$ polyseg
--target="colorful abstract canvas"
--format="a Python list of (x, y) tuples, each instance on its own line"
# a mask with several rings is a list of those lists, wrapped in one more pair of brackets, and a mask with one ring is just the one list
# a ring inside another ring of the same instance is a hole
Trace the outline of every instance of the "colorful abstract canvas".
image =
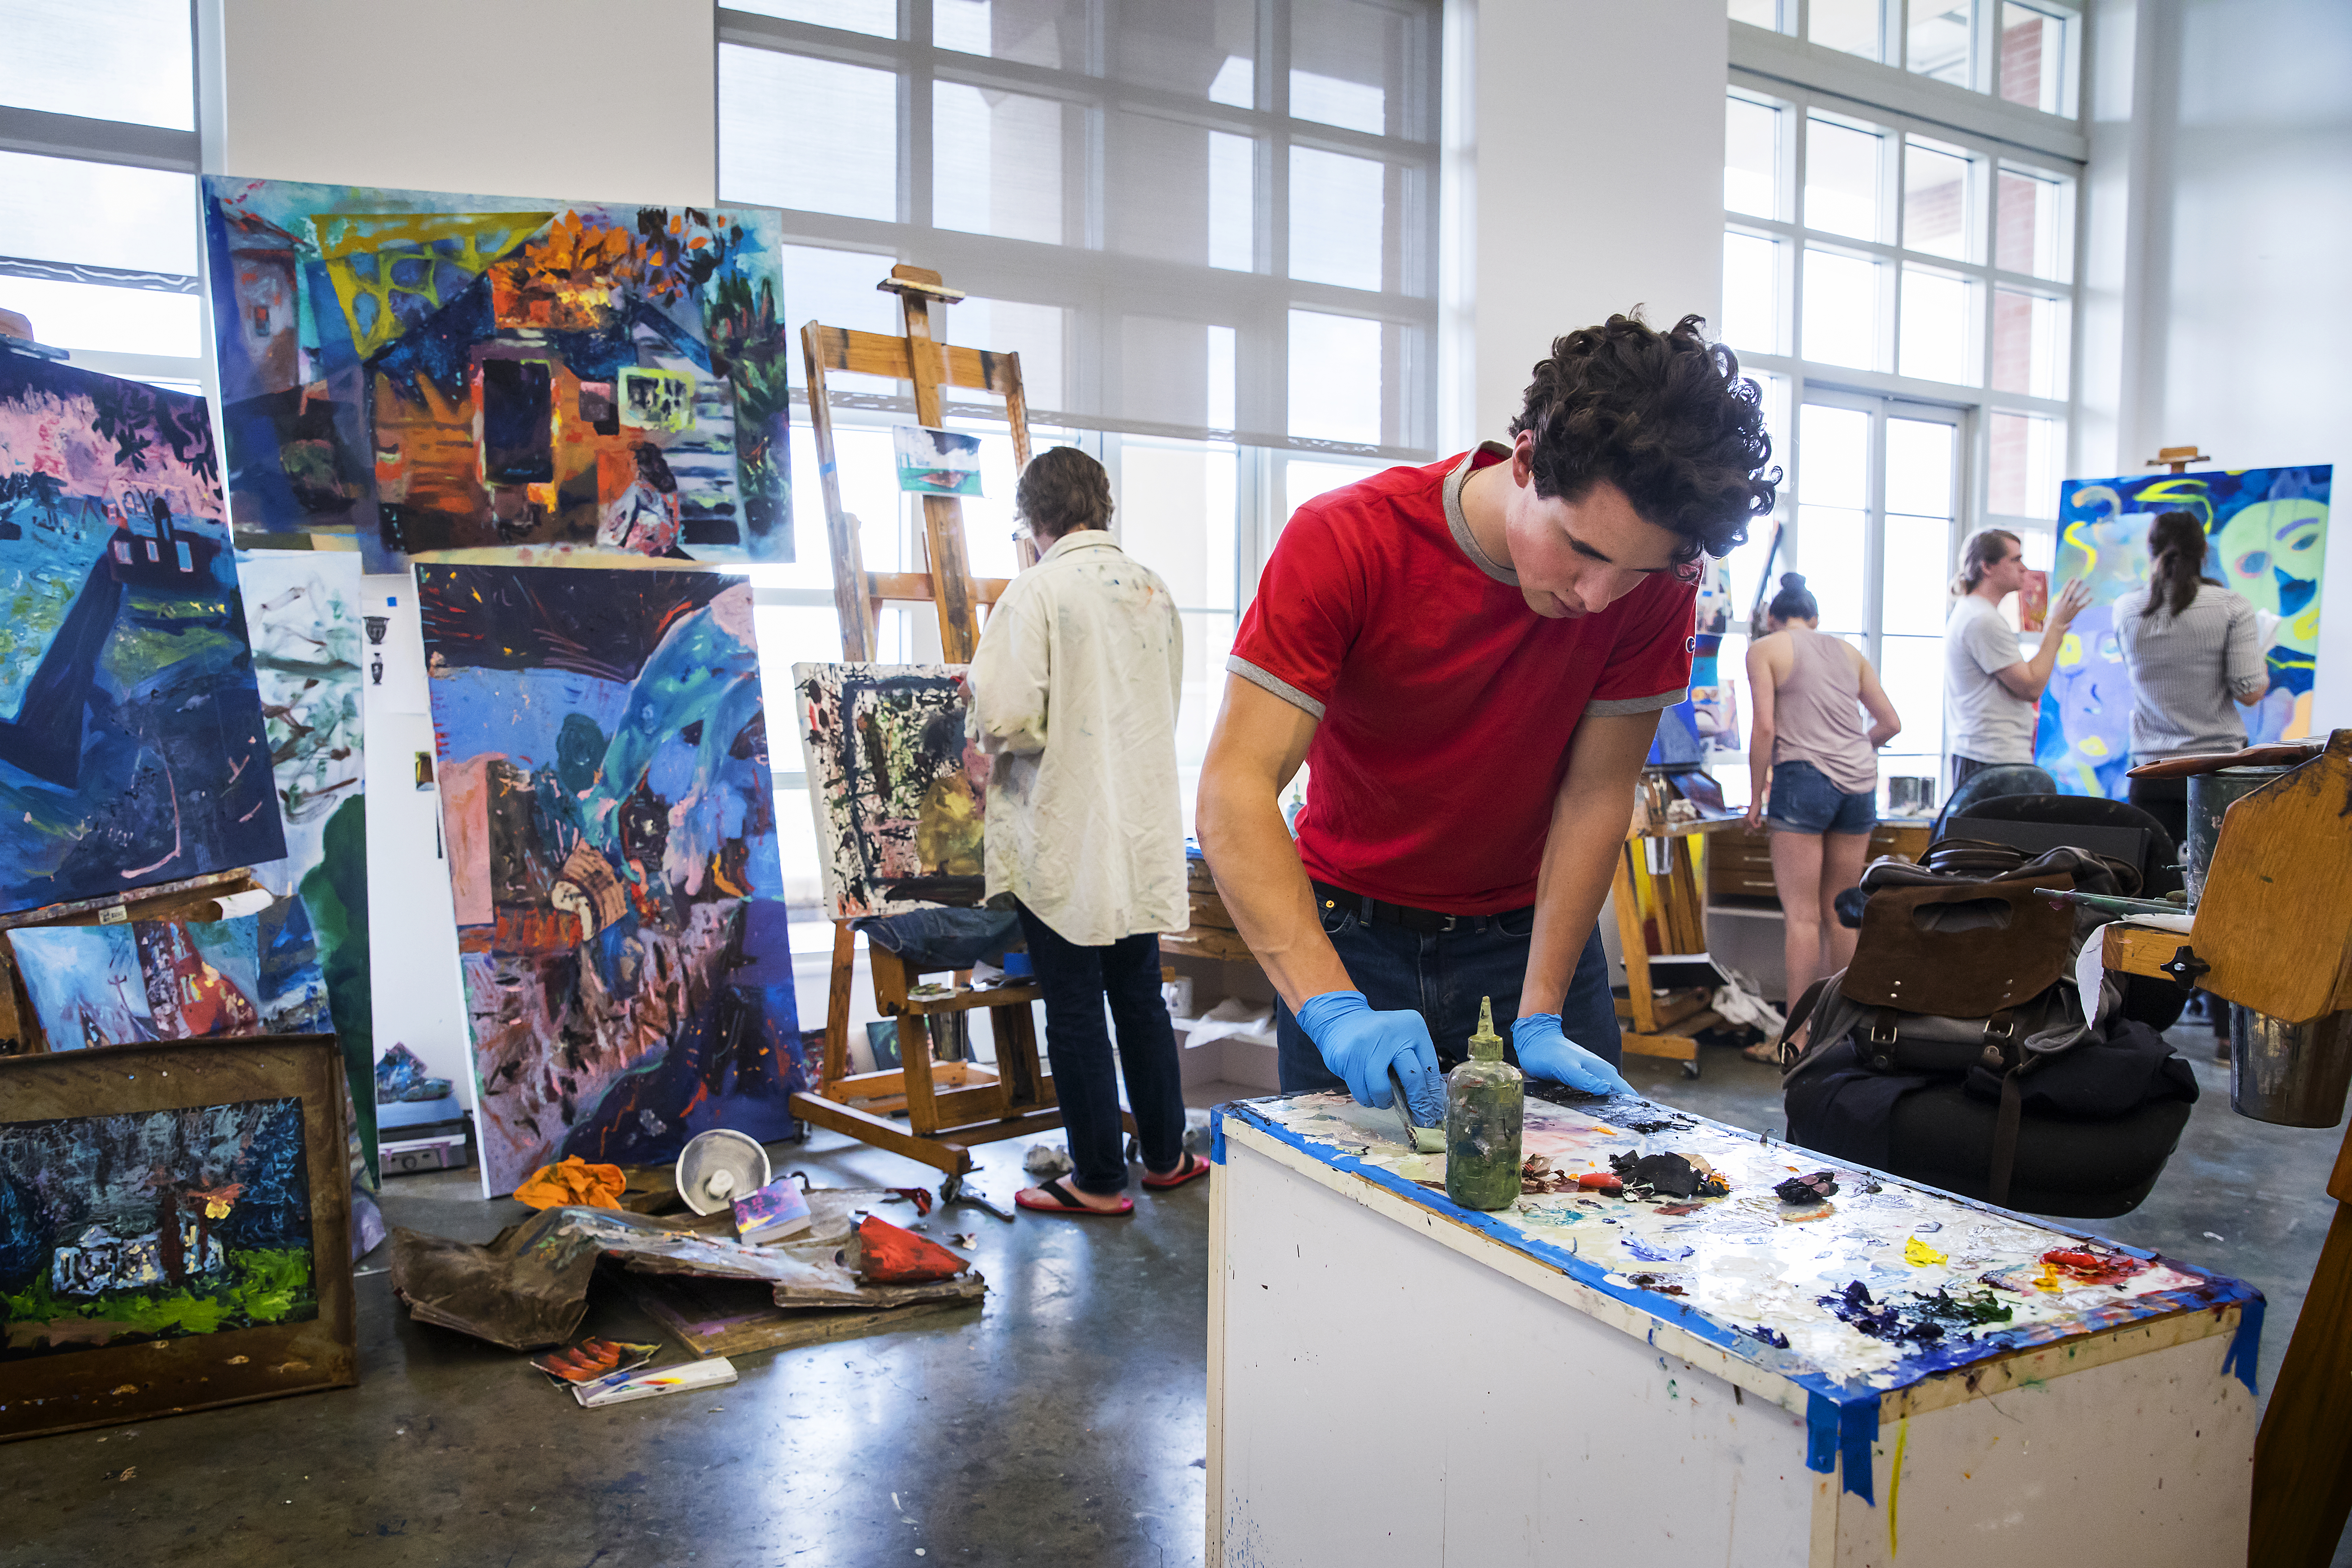
[(327, 992), (306, 911), (299, 900), (287, 900), (263, 912), (211, 922), (131, 921), (111, 924), (19, 929), (6, 935), (51, 1050), (190, 1038), (327, 1032), (330, 1027)]
[(984, 894), (985, 773), (973, 772), (967, 759), (961, 667), (801, 663), (793, 669), (827, 910), (834, 920), (895, 913), (939, 904), (976, 905)]
[(535, 1168), (566, 1155), (620, 1163), (667, 1163), (693, 1133), (723, 1125), (770, 1141), (793, 1128), (787, 1100), (803, 1080), (750, 583), (714, 572), (425, 564), (417, 569), (444, 822), (473, 1040), (486, 1190), (509, 1192)]
[(282, 858), (284, 837), (270, 797), (270, 753), (258, 700), (204, 400), (22, 355), (0, 353), (0, 910), (10, 911), (109, 894)]
[(239, 527), (268, 532), (354, 530), (373, 572), (393, 571), (408, 553), (519, 545), (612, 551), (677, 559), (791, 560), (787, 365), (794, 346), (782, 317), (780, 216), (769, 209), (666, 207), (470, 195), (205, 176), (205, 205), (233, 518)]
[(0, 1363), (315, 1318), (319, 1316), (302, 1101), (286, 1097), (187, 1109), (0, 1123), (0, 1298), (7, 1331)]
[(364, 646), (359, 555), (352, 551), (241, 551), (237, 559), (247, 632), (269, 746), (286, 857), (255, 868), (256, 879), (282, 900), (299, 900), (304, 908), (345, 1058), (364, 1172), (373, 1170), (376, 1143), (362, 728), (362, 652)]
[(2063, 793), (2123, 797), (2129, 765), (2132, 691), (2115, 634), (2114, 605), (2128, 596), (2145, 595), (2148, 582), (2147, 531), (2155, 514), (2181, 509), (2200, 518), (2209, 538), (2206, 574), (2246, 597), (2257, 610), (2271, 685), (2262, 702), (2243, 711), (2250, 744), (2302, 737), (2310, 731), (2332, 468), (2322, 466), (2067, 481), (2063, 489), (2054, 582), (2088, 581), (2092, 601), (2071, 625), (2041, 703), (2035, 761), (2053, 774)]

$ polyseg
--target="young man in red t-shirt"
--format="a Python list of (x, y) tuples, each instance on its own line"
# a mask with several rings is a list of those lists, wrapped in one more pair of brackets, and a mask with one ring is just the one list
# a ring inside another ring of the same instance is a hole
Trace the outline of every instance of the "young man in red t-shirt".
[[(1610, 885), (1660, 710), (1685, 697), (1698, 556), (1727, 553), (1772, 506), (1776, 485), (1757, 391), (1693, 316), (1664, 334), (1622, 315), (1558, 340), (1529, 386), (1510, 448), (1493, 444), (1423, 468), (1395, 468), (1314, 500), (1297, 510), (1271, 556), (1234, 644), (1226, 691), (1201, 779), (1197, 832), (1225, 904), (1276, 988), (1282, 1089), (1346, 1089), (1364, 1105), (1387, 1107), (1393, 1067), (1422, 1124), (1443, 1123), (1442, 1059), (1463, 1056), (1483, 995), (1492, 995), (1523, 1070), (1592, 1092), (1622, 1091), (1620, 1038), (1595, 920)], [(1313, 782), (1293, 840), (1278, 796), (1304, 761)]]

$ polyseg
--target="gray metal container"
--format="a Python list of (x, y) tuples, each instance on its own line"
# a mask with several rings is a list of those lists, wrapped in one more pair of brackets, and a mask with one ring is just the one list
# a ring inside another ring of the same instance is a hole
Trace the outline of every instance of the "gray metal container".
[(2189, 903), (2192, 908), (2200, 901), (2202, 885), (2227, 808), (2237, 800), (2264, 786), (2289, 770), (2282, 765), (2225, 769), (2192, 776), (2188, 781), (2188, 837), (2184, 877)]
[(2352, 1011), (2337, 1012), (2304, 1025), (2291, 1025), (2233, 1003), (2230, 1009), (2232, 1109), (2257, 1121), (2285, 1126), (2331, 1128), (2341, 1119), (2352, 1078)]

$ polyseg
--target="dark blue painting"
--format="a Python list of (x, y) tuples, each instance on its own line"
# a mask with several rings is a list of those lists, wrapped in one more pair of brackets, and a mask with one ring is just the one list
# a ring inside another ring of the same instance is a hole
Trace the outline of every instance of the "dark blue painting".
[(279, 858), (285, 847), (205, 401), (22, 355), (0, 353), (0, 912), (84, 899)]

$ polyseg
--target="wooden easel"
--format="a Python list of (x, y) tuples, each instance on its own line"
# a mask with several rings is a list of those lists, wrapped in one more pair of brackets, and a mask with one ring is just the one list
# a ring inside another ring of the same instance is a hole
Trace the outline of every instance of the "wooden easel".
[[(2352, 905), (2344, 895), (2352, 879), (2352, 832), (2342, 809), (2352, 794), (2352, 730), (2336, 730), (2323, 753), (2228, 808), (2189, 933), (2113, 925), (2105, 928), (2105, 966), (2113, 972), (2167, 976), (2293, 1025), (2352, 1009)], [(2352, 1404), (2341, 1392), (2352, 1373), (2352, 1131), (2347, 1132), (2325, 1189), (2337, 1205), (2259, 1430), (2254, 1457), (2249, 1563), (2257, 1568), (2323, 1568), (2332, 1561), (2352, 1510)]]
[[(973, 992), (960, 973), (951, 996), (926, 999), (911, 995), (923, 973), (877, 945), (869, 950), (877, 1009), (900, 1020), (900, 1068), (856, 1074), (849, 1072), (848, 1036), (856, 939), (850, 921), (836, 921), (823, 1061), (816, 1089), (793, 1096), (793, 1111), (807, 1121), (940, 1169), (941, 1200), (953, 1203), (972, 1163), (969, 1145), (1048, 1131), (1063, 1125), (1052, 1079), (1040, 1058), (1031, 1006), (1043, 994), (1035, 985), (1006, 985)], [(968, 664), (979, 642), (978, 605), (996, 603), (1010, 581), (971, 577), (959, 499), (923, 496), (928, 571), (877, 574), (864, 570), (856, 521), (842, 508), (824, 374), (829, 371), (884, 376), (912, 383), (918, 423), (932, 428), (941, 425), (943, 384), (1003, 395), (1017, 467), (1027, 463), (1030, 448), (1018, 356), (940, 343), (933, 334), (929, 306), (963, 299), (931, 270), (901, 264), (877, 288), (900, 296), (907, 330), (903, 338), (808, 323), (802, 332), (838, 616), (846, 661), (867, 662), (875, 657), (875, 621), (883, 602), (929, 602), (936, 608), (947, 662)], [(982, 1007), (990, 1011), (998, 1070), (968, 1062), (933, 1062), (929, 1019)], [(905, 1127), (888, 1119), (898, 1110), (908, 1115)]]
[[(1636, 887), (1647, 890), (1663, 954), (1700, 953), (1707, 950), (1703, 908), (1690, 848), (1694, 836), (1740, 826), (1739, 817), (1680, 823), (1654, 828), (1638, 822), (1629, 828), (1614, 873), (1612, 896), (1626, 975), (1627, 996), (1617, 1003), (1618, 1017), (1630, 1026), (1621, 1033), (1623, 1052), (1680, 1061), (1686, 1079), (1699, 1076), (1697, 1033), (1723, 1022), (1708, 1006), (1706, 989), (1690, 989), (1658, 997), (1651, 985), (1651, 960)], [(1653, 869), (1654, 855), (1663, 858), (1663, 868)]]

